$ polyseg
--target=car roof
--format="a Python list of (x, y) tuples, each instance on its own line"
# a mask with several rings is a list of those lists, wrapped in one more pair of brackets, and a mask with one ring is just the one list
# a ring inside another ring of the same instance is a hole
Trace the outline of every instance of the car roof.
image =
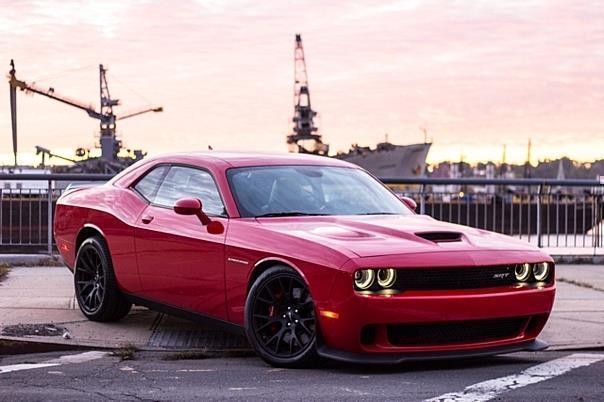
[(159, 164), (182, 164), (193, 165), (214, 170), (225, 170), (230, 168), (262, 166), (302, 165), (323, 166), (332, 166), (362, 169), (358, 166), (335, 158), (306, 154), (249, 153), (229, 152), (219, 152), (210, 151), (206, 152), (169, 153), (145, 158), (132, 165), (112, 178), (108, 183), (124, 187), (129, 186), (142, 173), (146, 171), (148, 166)]
[(197, 161), (201, 164), (218, 164), (222, 165), (226, 164), (231, 167), (267, 166), (276, 165), (302, 165), (335, 166), (359, 168), (358, 166), (338, 159), (308, 154), (284, 153), (261, 153), (219, 152), (209, 151), (207, 152), (195, 152), (164, 154), (150, 159), (174, 163), (185, 162), (189, 163)]

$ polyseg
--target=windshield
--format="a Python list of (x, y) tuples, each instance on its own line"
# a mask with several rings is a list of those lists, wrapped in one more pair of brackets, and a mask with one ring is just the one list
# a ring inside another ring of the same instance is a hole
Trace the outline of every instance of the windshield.
[(230, 187), (242, 217), (298, 216), (307, 215), (353, 215), (396, 214), (407, 215), (411, 213), (398, 198), (379, 182), (362, 170), (350, 168), (323, 166), (265, 166), (228, 169), (227, 175)]

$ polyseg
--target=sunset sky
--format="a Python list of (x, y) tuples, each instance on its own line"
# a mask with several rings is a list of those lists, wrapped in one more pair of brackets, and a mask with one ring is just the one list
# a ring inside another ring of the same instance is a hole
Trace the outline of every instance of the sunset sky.
[[(458, 160), (462, 152), (468, 161), (501, 159), (503, 144), (507, 144), (508, 162), (523, 162), (529, 137), (533, 143), (533, 160), (566, 156), (585, 161), (604, 158), (604, 1), (487, 0), (393, 1), (244, 1), (240, 0), (158, 1), (0, 1), (0, 70), (8, 72), (10, 59), (15, 58), (18, 77), (75, 98), (98, 105), (98, 63), (108, 66), (111, 94), (123, 100), (117, 114), (149, 104), (163, 105), (166, 112), (136, 117), (118, 124), (118, 131), (127, 147), (145, 149), (151, 154), (172, 151), (205, 150), (209, 145), (218, 150), (250, 150), (283, 152), (293, 110), (292, 102), (294, 34), (302, 33), (307, 58), (312, 104), (319, 113), (320, 130), (333, 151), (346, 150), (352, 142), (372, 146), (388, 133), (390, 141), (399, 144), (422, 142), (421, 126), (425, 126), (434, 143), (428, 161)], [(94, 147), (98, 123), (83, 112), (37, 95), (18, 94), (20, 162), (37, 164), (33, 146), (40, 145), (72, 157), (77, 146)], [(12, 162), (8, 84), (0, 94), (0, 163)]]

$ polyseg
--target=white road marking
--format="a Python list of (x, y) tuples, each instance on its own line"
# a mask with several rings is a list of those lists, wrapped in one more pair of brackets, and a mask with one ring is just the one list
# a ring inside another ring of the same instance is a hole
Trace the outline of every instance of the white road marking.
[(59, 366), (63, 364), (82, 363), (98, 359), (108, 355), (107, 352), (92, 351), (94, 352), (86, 352), (74, 355), (67, 355), (40, 363), (24, 364), (19, 364), (4, 366), (0, 366), (0, 374), (17, 371), (41, 368)]
[(604, 354), (585, 354), (577, 353), (531, 367), (517, 374), (485, 381), (468, 386), (463, 391), (444, 394), (427, 400), (425, 402), (481, 402), (490, 400), (505, 392), (515, 389), (547, 380), (566, 373), (577, 368), (587, 366), (600, 361), (604, 360)]
[(364, 396), (371, 395), (371, 393), (365, 392), (358, 390), (353, 389), (345, 387), (339, 389), (349, 393), (352, 393), (359, 396)]
[(0, 374), (17, 371), (24, 370), (40, 368), (57, 366), (61, 364), (55, 363), (39, 363), (37, 364), (19, 364), (4, 366), (0, 366)]
[(56, 359), (51, 360), (46, 363), (68, 364), (73, 363), (82, 363), (90, 361), (99, 359), (108, 355), (108, 352), (96, 351), (89, 351), (91, 352), (86, 352), (78, 354), (72, 355), (68, 355), (62, 356)]

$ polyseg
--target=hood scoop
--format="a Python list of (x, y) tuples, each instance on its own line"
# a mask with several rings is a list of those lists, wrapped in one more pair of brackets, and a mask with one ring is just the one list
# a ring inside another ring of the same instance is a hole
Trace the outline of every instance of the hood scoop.
[(463, 239), (461, 233), (457, 232), (431, 231), (433, 232), (425, 232), (415, 233), (415, 235), (422, 238), (435, 243), (442, 243), (459, 242)]

